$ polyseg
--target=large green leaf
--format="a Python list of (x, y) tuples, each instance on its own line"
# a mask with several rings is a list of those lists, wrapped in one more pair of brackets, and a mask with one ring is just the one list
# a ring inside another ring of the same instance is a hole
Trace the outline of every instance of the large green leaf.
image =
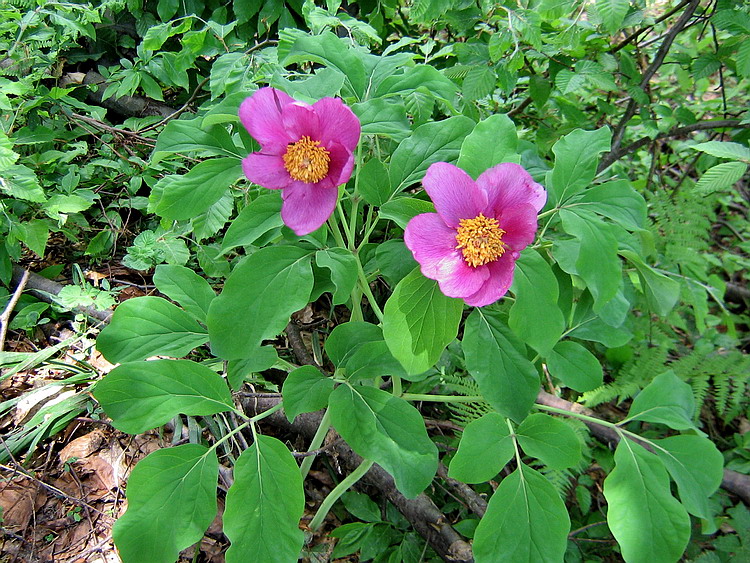
[(323, 374), (315, 366), (302, 366), (289, 373), (284, 381), (282, 389), (282, 394), (285, 414), (291, 423), (298, 414), (320, 410), (328, 404), (328, 399), (334, 387), (333, 379)]
[(627, 180), (615, 180), (587, 189), (567, 205), (570, 207), (587, 209), (612, 220), (629, 230), (633, 231), (642, 229), (646, 223), (647, 206), (643, 196), (638, 193)]
[(198, 320), (205, 323), (209, 305), (216, 295), (214, 291), (205, 279), (201, 277), (192, 270), (184, 266), (160, 264), (156, 267), (153, 277), (153, 281), (159, 291), (178, 303)]
[(226, 233), (222, 242), (222, 254), (238, 246), (250, 245), (263, 235), (283, 225), (283, 221), (280, 214), (282, 201), (278, 192), (272, 192), (258, 197), (240, 212), (237, 218), (233, 220)]
[(382, 390), (371, 387), (345, 385), (337, 387), (329, 398), (329, 409), (332, 424), (336, 430), (356, 452), (364, 458), (373, 460), (394, 477), (397, 488), (408, 498), (414, 498), (429, 485), (437, 469), (437, 449), (427, 434), (422, 415), (406, 401)]
[(390, 165), (390, 181), (394, 195), (414, 183), (421, 180), (430, 164), (442, 161), (453, 162), (457, 158), (464, 139), (474, 128), (474, 122), (469, 118), (462, 116), (455, 116), (442, 121), (427, 123), (417, 128), (412, 135), (401, 142), (392, 155)]
[(339, 368), (344, 367), (346, 361), (365, 343), (383, 341), (383, 333), (380, 327), (369, 323), (358, 321), (350, 321), (336, 326), (325, 341), (324, 348), (329, 358), (334, 365)]
[(479, 122), (464, 140), (461, 147), (457, 165), (476, 179), (485, 170), (503, 162), (518, 162), (517, 149), (518, 142), (515, 124), (506, 114), (494, 114)]
[(179, 153), (186, 153), (199, 152), (201, 157), (214, 156), (227, 156), (235, 158), (241, 158), (239, 150), (235, 145), (226, 129), (222, 126), (218, 125), (206, 128), (202, 125), (203, 118), (199, 117), (188, 120), (171, 120), (159, 135), (152, 157), (152, 163), (157, 163), (166, 156), (175, 156)]
[(670, 370), (657, 376), (636, 396), (631, 405), (627, 421), (638, 420), (664, 424), (676, 430), (685, 430), (694, 429), (693, 419), (695, 411), (695, 399), (693, 395), (691, 386), (683, 381)]
[(555, 489), (543, 475), (521, 463), (516, 470), (502, 481), (488, 503), (487, 509), (474, 534), (473, 551), (476, 563), (559, 563), (564, 557), (570, 525), (568, 513), (562, 500)]
[(384, 203), (380, 209), (380, 218), (394, 221), (399, 226), (405, 229), (409, 221), (415, 216), (424, 213), (435, 212), (434, 204), (430, 201), (409, 197), (398, 197)]
[(94, 395), (118, 430), (132, 434), (137, 434), (164, 424), (180, 413), (195, 416), (206, 416), (233, 409), (232, 397), (226, 383), (220, 375), (206, 367), (188, 360), (153, 360), (155, 361), (126, 363), (115, 368), (96, 385)]
[(229, 187), (238, 180), (242, 172), (240, 159), (224, 157), (210, 159), (197, 164), (187, 174), (165, 176), (157, 182), (152, 193), (153, 204), (153, 210), (157, 215), (170, 220), (187, 220), (205, 212), (226, 193)]
[(174, 563), (182, 550), (198, 542), (217, 514), (216, 491), (218, 476), (218, 461), (214, 450), (194, 443), (155, 451), (139, 462), (130, 475), (127, 486), (128, 509), (114, 524), (113, 537), (124, 563)]
[(622, 439), (614, 455), (615, 468), (605, 480), (603, 490), (609, 506), (607, 517), (609, 527), (620, 546), (623, 557), (628, 563), (644, 563), (677, 561), (681, 557), (690, 537), (690, 519), (685, 509), (670, 493), (669, 478), (663, 464), (658, 457), (628, 439)]
[(554, 167), (547, 177), (547, 185), (554, 202), (559, 204), (589, 186), (596, 175), (599, 154), (610, 149), (611, 135), (609, 128), (605, 127), (594, 131), (586, 131), (577, 129), (566, 135), (554, 144), (553, 151), (556, 157)]
[(577, 436), (570, 426), (562, 421), (542, 413), (536, 413), (527, 417), (519, 426), (516, 432), (518, 441), (525, 453), (539, 459), (549, 467), (555, 469), (561, 469), (571, 467), (578, 463), (581, 458), (581, 447)]
[(533, 250), (525, 250), (516, 263), (516, 268), (511, 289), (516, 299), (510, 311), (509, 325), (522, 340), (542, 355), (546, 355), (557, 343), (565, 328), (565, 319), (557, 303), (559, 292), (557, 280), (549, 264), (539, 253)]
[(420, 64), (405, 69), (403, 73), (390, 76), (379, 83), (374, 94), (375, 98), (407, 93), (415, 90), (420, 87), (426, 88), (434, 95), (450, 102), (457, 91), (456, 85), (433, 66)]
[(593, 354), (581, 345), (575, 342), (566, 340), (558, 343), (546, 357), (548, 369), (551, 375), (559, 380), (564, 385), (579, 392), (586, 392), (601, 386), (603, 382), (603, 370), (601, 364)]
[(402, 102), (389, 101), (382, 98), (373, 98), (357, 104), (353, 104), (351, 108), (360, 120), (362, 135), (380, 135), (392, 138), (399, 141), (409, 135), (410, 127), (406, 113), (406, 109)]
[(536, 368), (522, 353), (524, 347), (496, 311), (476, 308), (466, 321), (462, 344), (467, 368), (479, 385), (481, 394), (498, 412), (519, 422), (525, 418), (531, 408), (538, 393), (540, 386)]
[(646, 296), (648, 304), (651, 310), (661, 316), (666, 316), (672, 309), (675, 305), (679, 297), (680, 291), (680, 283), (656, 271), (644, 262), (640, 256), (633, 251), (623, 250), (619, 253), (631, 262), (638, 271), (643, 291)]
[(281, 332), (288, 322), (290, 315), (307, 304), (313, 285), (310, 251), (292, 246), (262, 248), (237, 265), (228, 279), (221, 294), (213, 300), (210, 306), (207, 321), (212, 349), (215, 354), (225, 359), (240, 359), (256, 348), (262, 340), (276, 335)]
[(723, 476), (724, 459), (714, 443), (707, 438), (695, 435), (678, 435), (654, 441), (655, 446), (654, 451), (664, 464), (667, 470), (677, 485), (680, 498), (687, 511), (700, 518), (708, 519), (713, 516), (708, 504), (708, 499), (720, 486)]
[(205, 343), (209, 339), (206, 330), (195, 321), (191, 315), (162, 298), (150, 296), (128, 299), (117, 307), (108, 326), (104, 328), (97, 339), (97, 348), (111, 363), (120, 363), (141, 360), (155, 355), (184, 356), (193, 349)]
[(481, 483), (493, 479), (513, 456), (514, 452), (513, 440), (510, 435), (510, 429), (504, 417), (497, 413), (491, 412), (473, 421), (466, 426), (462, 435), (458, 450), (450, 462), (449, 477), (457, 479), (466, 483)]
[(437, 282), (424, 277), (418, 268), (416, 268), (399, 283), (384, 307), (383, 332), (385, 340), (392, 354), (403, 366), (408, 374), (417, 375), (427, 370), (436, 363), (445, 347), (456, 337), (464, 303), (460, 300), (447, 297), (440, 292)]
[(228, 563), (246, 562), (297, 561), (305, 538), (298, 526), (304, 510), (304, 495), (301, 475), (296, 462), (284, 444), (273, 437), (257, 435), (253, 444), (241, 454), (234, 467), (234, 483), (227, 493), (225, 510), (223, 516), (224, 532), (231, 542), (225, 558)]

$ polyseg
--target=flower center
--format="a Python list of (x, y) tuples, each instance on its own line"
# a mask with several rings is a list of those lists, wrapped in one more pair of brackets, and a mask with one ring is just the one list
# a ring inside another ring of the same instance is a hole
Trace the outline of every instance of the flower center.
[(288, 145), (287, 150), (283, 157), (285, 168), (293, 179), (307, 183), (316, 183), (323, 179), (328, 173), (330, 160), (330, 154), (328, 150), (320, 146), (320, 141), (314, 141), (308, 136), (304, 136), (298, 141)]
[(506, 231), (500, 229), (498, 221), (493, 218), (487, 218), (481, 212), (477, 217), (470, 219), (461, 219), (457, 230), (456, 239), (457, 244), (456, 249), (461, 249), (465, 260), (471, 267), (477, 267), (494, 261), (501, 257), (507, 248), (501, 240)]

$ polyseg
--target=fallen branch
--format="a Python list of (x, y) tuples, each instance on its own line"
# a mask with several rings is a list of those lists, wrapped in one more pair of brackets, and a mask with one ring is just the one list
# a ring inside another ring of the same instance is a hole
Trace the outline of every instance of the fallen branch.
[(21, 274), (17, 282), (17, 286), (14, 292), (2, 313), (0, 316), (0, 351), (4, 351), (4, 345), (10, 319), (10, 316), (26, 286), (30, 275), (29, 271), (24, 269)]
[(139, 117), (150, 116), (160, 116), (164, 118), (173, 114), (176, 110), (170, 106), (161, 102), (137, 95), (114, 98), (103, 99), (104, 92), (109, 85), (104, 77), (95, 71), (89, 71), (85, 76), (83, 80), (83, 84), (90, 85), (99, 85), (97, 90), (90, 89), (88, 98), (95, 103), (117, 112), (122, 115)]

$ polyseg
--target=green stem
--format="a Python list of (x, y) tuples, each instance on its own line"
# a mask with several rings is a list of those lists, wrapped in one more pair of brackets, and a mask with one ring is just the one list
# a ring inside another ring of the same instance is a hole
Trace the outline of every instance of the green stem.
[(405, 400), (412, 401), (443, 402), (444, 403), (481, 402), (486, 402), (485, 398), (481, 396), (455, 396), (445, 395), (419, 394), (405, 393), (400, 396)]
[(400, 377), (401, 376), (391, 375), (392, 387), (392, 392), (394, 396), (401, 397), (403, 393), (402, 388), (402, 381)]
[(534, 405), (537, 409), (577, 418), (589, 422), (612, 428), (621, 433), (622, 429), (618, 428), (615, 424), (601, 419), (555, 407), (544, 405), (538, 403)]
[(335, 502), (339, 499), (341, 495), (363, 477), (374, 463), (372, 460), (364, 460), (361, 464), (332, 490), (324, 500), (309, 525), (310, 529), (314, 532), (318, 529)]
[(506, 423), (509, 429), (509, 436), (512, 437), (517, 465), (520, 469), (522, 462), (518, 442), (516, 438), (515, 432), (510, 419), (506, 417)]
[[(377, 214), (372, 218), (372, 214), (368, 214), (368, 221), (364, 236), (362, 240), (357, 248), (357, 250), (361, 249), (369, 240), (370, 236), (376, 227), (378, 222), (379, 218)], [(370, 207), (370, 211), (372, 211), (372, 207)]]
[[(320, 422), (320, 424), (311, 442), (308, 450), (310, 451), (319, 449), (328, 432), (330, 425), (330, 411), (326, 410)], [(304, 458), (300, 466), (300, 470), (303, 480), (305, 479), (316, 456), (311, 455)]]
[(357, 264), (359, 284), (362, 291), (369, 301), (371, 307), (381, 323), (383, 320), (383, 313), (372, 292), (368, 282), (358, 255), (355, 255)]
[(347, 244), (342, 247), (350, 249), (354, 248), (353, 243), (351, 236), (347, 227), (347, 222), (345, 214), (342, 206), (341, 205), (341, 200), (339, 199), (336, 205), (337, 210), (343, 229), (344, 234), (347, 240)]
[(331, 216), (328, 220), (329, 226), (338, 246), (342, 248), (346, 248), (346, 243), (345, 243), (339, 226), (335, 217)]

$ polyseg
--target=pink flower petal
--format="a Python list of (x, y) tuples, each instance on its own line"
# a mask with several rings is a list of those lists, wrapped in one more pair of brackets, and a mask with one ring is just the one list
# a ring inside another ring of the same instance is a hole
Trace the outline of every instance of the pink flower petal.
[(354, 155), (339, 143), (332, 142), (325, 146), (329, 152), (330, 160), (328, 174), (321, 181), (316, 184), (321, 187), (329, 187), (333, 188), (345, 183), (350, 179), (354, 165)]
[(259, 89), (241, 103), (239, 114), (242, 123), (251, 135), (263, 146), (270, 143), (285, 144), (296, 139), (290, 139), (282, 123), (281, 114), (285, 105), (295, 102), (292, 98), (283, 92), (269, 87)]
[(488, 279), (479, 290), (472, 294), (464, 297), (466, 304), (471, 306), (480, 307), (493, 303), (505, 295), (512, 284), (514, 268), (518, 254), (513, 252), (507, 252), (499, 259), (483, 267), (488, 269)]
[(277, 154), (268, 154), (258, 152), (250, 154), (242, 160), (242, 164), (243, 170), (247, 178), (252, 182), (268, 189), (282, 189), (288, 187), (293, 180), (284, 166), (283, 158)]
[(529, 204), (538, 212), (543, 208), (547, 198), (546, 190), (539, 184), (535, 182), (524, 168), (517, 164), (511, 163), (502, 163), (487, 170), (480, 175), (477, 180), (477, 185), (487, 196), (489, 209), (495, 217), (499, 217), (504, 209), (521, 205)]
[(489, 275), (489, 270), (485, 267), (473, 268), (464, 261), (461, 251), (456, 249), (455, 230), (446, 225), (438, 214), (428, 213), (415, 216), (407, 224), (404, 237), (406, 246), (410, 249), (424, 276), (438, 281), (442, 293), (450, 297), (460, 298), (474, 293), (480, 289)]
[(312, 106), (299, 102), (295, 102), (285, 106), (282, 113), (281, 118), (285, 130), (294, 143), (304, 136), (308, 136), (314, 141), (320, 141), (320, 131), (319, 118)]
[(454, 228), (458, 227), (460, 219), (474, 218), (485, 209), (487, 201), (484, 193), (480, 191), (472, 178), (463, 170), (451, 164), (443, 162), (431, 164), (422, 182), (425, 189), (435, 205), (436, 211), (447, 225)]
[(515, 251), (520, 251), (533, 242), (537, 228), (537, 211), (529, 204), (504, 209), (499, 219), (500, 228), (505, 231), (502, 241)]
[(292, 229), (299, 237), (310, 233), (321, 227), (330, 216), (335, 208), (338, 195), (338, 190), (334, 188), (325, 188), (314, 184), (310, 184), (294, 181), (282, 191), (283, 202), (281, 212), (282, 219), (286, 225)]
[(343, 103), (340, 99), (327, 97), (314, 103), (313, 107), (320, 118), (320, 140), (327, 145), (331, 142), (339, 142), (352, 153), (360, 140), (361, 128), (359, 120), (350, 108)]

